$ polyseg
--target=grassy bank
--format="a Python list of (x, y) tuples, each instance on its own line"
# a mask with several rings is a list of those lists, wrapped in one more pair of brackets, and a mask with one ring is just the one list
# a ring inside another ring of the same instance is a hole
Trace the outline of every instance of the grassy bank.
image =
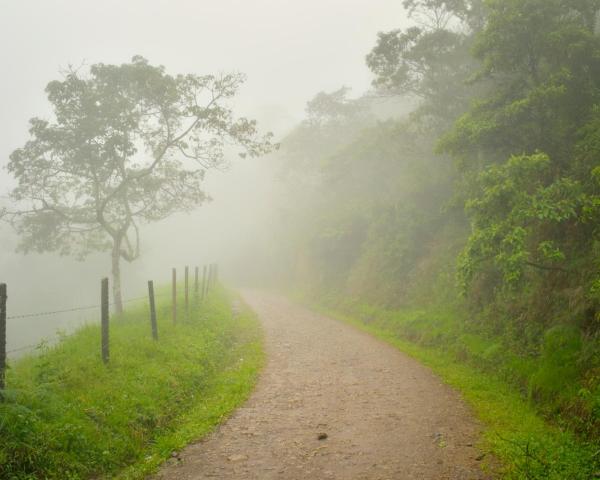
[(35, 479), (140, 478), (152, 471), (175, 451), (208, 432), (248, 396), (254, 384), (263, 359), (260, 328), (254, 315), (244, 308), (237, 317), (232, 314), (230, 293), (215, 289), (204, 304), (194, 302), (186, 319), (181, 308), (179, 324), (172, 326), (168, 294), (158, 305), (159, 342), (151, 340), (147, 305), (133, 306), (120, 318), (111, 320), (111, 362), (106, 368), (100, 361), (98, 325), (86, 326), (54, 347), (45, 349), (40, 355), (22, 359), (11, 365), (7, 380), (6, 402), (0, 404), (0, 479)]
[[(480, 447), (502, 463), (497, 473), (504, 478), (524, 480), (587, 480), (600, 477), (600, 443), (592, 439), (584, 440), (556, 422), (548, 422), (529, 396), (519, 386), (518, 382), (510, 382), (509, 370), (514, 370), (513, 374), (516, 379), (526, 360), (503, 352), (498, 347), (499, 343), (476, 335), (465, 333), (464, 322), (451, 312), (416, 310), (389, 311), (352, 301), (332, 297), (318, 301), (303, 299), (307, 303), (326, 314), (351, 324), (380, 338), (427, 365), (446, 382), (459, 390), (486, 427), (484, 438)], [(544, 369), (543, 358), (538, 358), (538, 365), (528, 365), (528, 368)], [(563, 382), (559, 367), (555, 374)]]

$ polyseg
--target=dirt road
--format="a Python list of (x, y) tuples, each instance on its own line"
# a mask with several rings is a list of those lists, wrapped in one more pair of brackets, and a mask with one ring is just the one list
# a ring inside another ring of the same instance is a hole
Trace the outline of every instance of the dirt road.
[(438, 379), (426, 368), (387, 345), (344, 324), (310, 312), (279, 297), (259, 292), (244, 292), (245, 301), (256, 311), (264, 325), (268, 362), (251, 399), (214, 433), (181, 453), (181, 459), (172, 461), (155, 477), (164, 480), (205, 479), (283, 479), (288, 480), (323, 479), (366, 480), (401, 479), (438, 480), (449, 479), (470, 480), (487, 478), (479, 470), (479, 453), (473, 446), (479, 436), (479, 427), (457, 394)]

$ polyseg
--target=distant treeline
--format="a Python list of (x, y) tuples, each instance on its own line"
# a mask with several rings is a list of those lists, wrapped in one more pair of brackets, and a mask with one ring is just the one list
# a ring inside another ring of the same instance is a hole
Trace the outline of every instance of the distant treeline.
[(283, 178), (288, 186), (286, 199), (282, 201), (278, 237), (286, 240), (277, 260), (278, 274), (300, 287), (323, 294), (347, 296), (391, 309), (443, 307), (459, 313), (462, 331), (501, 341), (501, 351), (539, 362), (517, 376), (521, 390), (587, 438), (599, 438), (600, 421), (600, 0), (405, 0), (414, 23), (412, 27), (380, 33), (365, 61), (374, 75), (373, 91), (353, 100), (346, 89), (316, 95), (307, 105), (307, 118), (284, 139), (280, 154)]

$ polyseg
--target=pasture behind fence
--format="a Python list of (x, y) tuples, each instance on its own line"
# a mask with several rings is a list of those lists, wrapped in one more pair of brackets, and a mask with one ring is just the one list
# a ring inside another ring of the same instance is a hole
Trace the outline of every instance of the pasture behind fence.
[[(103, 363), (108, 365), (110, 361), (110, 319), (109, 278), (103, 278), (100, 283), (100, 304), (74, 307), (57, 310), (20, 314), (12, 316), (8, 315), (8, 287), (6, 283), (0, 283), (0, 401), (3, 397), (2, 392), (6, 387), (6, 374), (8, 354), (35, 349), (40, 343), (28, 345), (7, 351), (7, 324), (9, 320), (14, 320), (96, 309), (100, 310), (100, 336), (99, 340), (100, 356)], [(206, 299), (210, 291), (217, 281), (216, 264), (203, 265), (203, 274), (201, 290), (199, 280), (199, 267), (195, 266), (194, 291), (195, 296), (201, 303)], [(148, 295), (126, 300), (122, 303), (127, 303), (147, 299), (149, 307), (149, 332), (155, 341), (159, 341), (159, 336), (156, 309), (156, 297), (160, 296), (155, 293), (153, 280), (148, 280)], [(171, 281), (172, 324), (177, 325), (177, 269), (173, 267)], [(184, 310), (186, 317), (189, 313), (190, 298), (189, 291), (189, 266), (184, 266)], [(61, 335), (62, 340), (71, 335)]]

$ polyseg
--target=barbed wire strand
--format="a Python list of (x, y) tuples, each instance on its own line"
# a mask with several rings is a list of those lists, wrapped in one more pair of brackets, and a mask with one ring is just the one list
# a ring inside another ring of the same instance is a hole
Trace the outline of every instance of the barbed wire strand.
[[(88, 310), (100, 308), (100, 305), (90, 305), (88, 306), (74, 307), (66, 309), (33, 313), (7, 316), (7, 320), (15, 319), (19, 319), (53, 315), (63, 313), (67, 313), (71, 312)], [(149, 298), (146, 296), (142, 296), (122, 301), (122, 303), (129, 303), (135, 301), (143, 300)], [(155, 297), (160, 297), (165, 296), (168, 294), (155, 294)], [(109, 306), (114, 306), (114, 302), (110, 302)]]
[[(67, 309), (18, 315), (8, 316), (6, 320), (15, 319), (19, 319), (36, 317), (53, 315), (56, 314), (97, 309), (101, 307), (100, 305), (91, 305), (89, 306), (75, 307)], [(6, 354), (15, 353), (23, 351), (37, 349), (47, 342), (45, 339), (36, 344), (32, 344), (5, 351)], [(148, 296), (141, 296), (125, 300), (121, 303), (129, 303), (146, 299), (148, 299)], [(59, 337), (52, 340), (61, 340), (73, 336), (76, 332), (69, 334), (63, 334), (56, 336)], [(165, 293), (158, 294), (155, 294), (155, 297), (163, 297), (170, 294)], [(110, 306), (114, 306), (114, 301), (108, 305)]]
[(26, 314), (7, 316), (7, 320), (16, 319), (44, 316), (52, 315), (61, 313), (65, 313), (79, 311), (95, 309), (101, 307), (98, 305), (93, 305), (91, 306), (74, 307), (67, 309), (51, 311), (41, 312)]

